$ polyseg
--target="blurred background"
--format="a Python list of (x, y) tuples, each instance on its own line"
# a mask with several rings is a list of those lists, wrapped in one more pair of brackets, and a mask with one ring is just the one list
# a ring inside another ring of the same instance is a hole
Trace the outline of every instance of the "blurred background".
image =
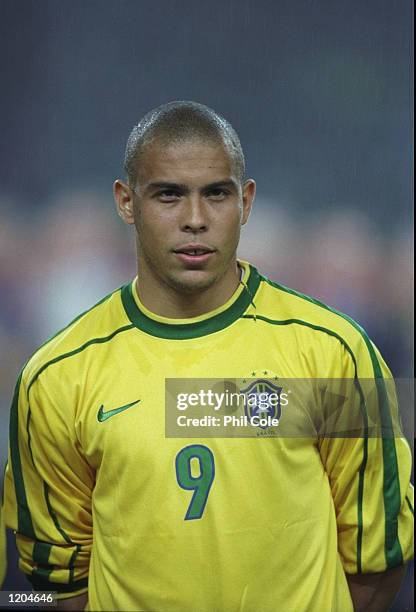
[[(0, 370), (0, 464), (6, 459), (9, 404), (19, 370), (36, 347), (80, 312), (136, 274), (133, 236), (116, 215), (112, 199), (112, 181), (121, 175), (125, 143), (132, 127), (147, 110), (173, 99), (189, 99), (205, 103), (227, 117), (239, 133), (246, 154), (248, 174), (257, 180), (258, 195), (252, 217), (243, 232), (240, 253), (271, 278), (322, 300), (357, 319), (379, 347), (396, 377), (413, 377), (412, 346), (412, 265), (413, 17), (411, 0), (216, 0), (196, 2), (189, 0), (0, 0), (0, 57), (3, 88), (0, 100), (0, 339), (2, 364)], [(16, 573), (14, 549), (9, 541), (9, 573), (4, 588), (27, 588), (27, 583)], [(409, 580), (395, 604), (394, 610), (413, 610)]]

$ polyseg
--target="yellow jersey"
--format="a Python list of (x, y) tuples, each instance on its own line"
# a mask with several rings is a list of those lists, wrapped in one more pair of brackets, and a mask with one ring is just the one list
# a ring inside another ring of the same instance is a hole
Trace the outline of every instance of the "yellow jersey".
[(268, 280), (247, 262), (239, 262), (244, 272), (241, 284), (228, 302), (216, 310), (191, 319), (170, 319), (152, 314), (139, 300), (134, 281), (111, 294), (42, 346), (25, 366), (17, 384), (11, 410), (10, 454), (6, 476), (6, 516), (9, 527), (16, 529), (21, 568), (36, 589), (58, 591), (60, 598), (88, 592), (90, 610), (132, 610), (166, 612), (197, 612), (353, 611), (345, 573), (380, 572), (401, 564), (411, 557), (413, 492), (410, 483), (411, 455), (404, 437), (317, 438), (178, 438), (165, 436), (165, 383), (166, 379), (243, 378), (271, 373), (278, 378), (378, 378), (381, 410), (388, 421), (388, 405), (383, 399), (383, 384), (391, 375), (377, 350), (356, 322), (320, 303)]

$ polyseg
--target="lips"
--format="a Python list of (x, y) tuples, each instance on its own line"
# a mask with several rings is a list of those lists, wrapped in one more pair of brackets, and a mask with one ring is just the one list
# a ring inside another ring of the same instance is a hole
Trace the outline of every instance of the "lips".
[(201, 245), (186, 245), (178, 248), (173, 251), (178, 254), (183, 254), (193, 256), (199, 256), (214, 252), (214, 249)]
[(186, 244), (188, 245), (183, 245), (172, 251), (187, 269), (200, 269), (204, 267), (213, 256), (215, 252), (215, 249), (201, 244)]

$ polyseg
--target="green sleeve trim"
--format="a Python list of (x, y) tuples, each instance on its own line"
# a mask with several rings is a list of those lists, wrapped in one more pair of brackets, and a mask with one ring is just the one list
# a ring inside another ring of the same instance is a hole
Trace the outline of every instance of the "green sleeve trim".
[(31, 444), (30, 422), (31, 416), (31, 409), (29, 404), (28, 409), (28, 411), (26, 423), (26, 428), (28, 440), (28, 448), (30, 455), (32, 463), (34, 466), (34, 461), (32, 449)]
[(19, 437), (18, 433), (19, 427), (19, 413), (18, 409), (19, 397), (22, 376), (21, 372), (17, 382), (12, 402), (10, 418), (10, 447), (11, 465), (15, 488), (17, 507), (18, 529), (19, 533), (35, 541), (36, 537), (28, 504), (25, 488), (23, 476), (22, 466), (19, 448)]
[(49, 558), (51, 549), (51, 545), (48, 543), (36, 540), (34, 544), (33, 551), (32, 555), (34, 560), (38, 565), (43, 566), (49, 566)]
[(26, 574), (28, 579), (31, 583), (35, 591), (56, 591), (59, 593), (65, 593), (76, 592), (80, 590), (88, 587), (88, 578), (84, 578), (77, 581), (73, 581), (67, 584), (62, 584), (54, 582), (35, 573), (35, 569), (31, 575)]
[[(50, 576), (56, 567), (49, 562), (50, 554), (52, 549), (52, 545), (46, 542), (36, 541), (33, 548), (33, 560), (36, 564), (38, 566), (32, 570), (32, 577), (39, 579), (50, 581)], [(81, 545), (70, 542), (74, 547), (69, 563), (68, 568), (62, 568), (69, 570), (69, 583), (74, 582), (75, 562), (77, 557), (82, 548)]]
[(53, 566), (49, 565), (44, 567), (39, 565), (37, 567), (32, 570), (32, 572), (31, 576), (37, 580), (40, 580), (49, 581), (50, 576), (54, 568)]
[(50, 575), (53, 570), (53, 566), (49, 563), (49, 559), (52, 546), (49, 543), (36, 540), (33, 547), (32, 557), (37, 566), (35, 570), (33, 570), (37, 576), (40, 576), (48, 580)]
[(49, 488), (46, 482), (44, 482), (44, 490), (45, 498), (49, 513), (53, 521), (56, 528), (66, 542), (71, 545), (75, 547), (70, 559), (68, 567), (69, 571), (69, 582), (72, 583), (74, 579), (75, 566), (75, 562), (78, 555), (82, 548), (81, 545), (74, 543), (69, 536), (61, 526), (56, 513), (52, 507), (49, 494)]
[[(398, 517), (400, 513), (401, 501), (399, 475), (395, 441), (394, 437), (389, 436), (382, 438), (383, 461), (384, 467), (383, 492), (385, 516), (385, 555), (388, 568), (393, 568), (403, 564), (403, 556), (398, 534)], [(372, 362), (379, 402), (382, 427), (388, 434), (393, 430), (392, 421), (390, 413), (387, 392), (381, 368), (374, 349), (367, 335), (363, 332), (363, 336)]]
[[(389, 435), (382, 438), (382, 446), (384, 473), (383, 482), (383, 493), (385, 517), (385, 555), (387, 568), (393, 568), (403, 563), (403, 556), (398, 535), (398, 518), (400, 511), (401, 501), (399, 475), (396, 450), (394, 438)], [(318, 306), (337, 315), (350, 323), (359, 333), (365, 342), (372, 364), (379, 402), (382, 428), (389, 434), (392, 430), (392, 422), (388, 402), (388, 398), (380, 364), (371, 341), (363, 328), (350, 317), (336, 310), (317, 300), (266, 279), (265, 280), (272, 286), (282, 291), (293, 295)]]
[(407, 495), (406, 495), (405, 499), (409, 508), (409, 509), (413, 516), (414, 516), (414, 509)]

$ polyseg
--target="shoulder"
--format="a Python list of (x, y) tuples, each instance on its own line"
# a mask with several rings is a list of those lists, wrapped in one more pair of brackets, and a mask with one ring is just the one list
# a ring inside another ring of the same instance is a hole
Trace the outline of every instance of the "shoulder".
[(310, 329), (317, 341), (325, 336), (334, 340), (334, 344), (339, 344), (350, 356), (354, 362), (361, 362), (355, 367), (361, 372), (361, 376), (377, 376), (385, 365), (379, 353), (362, 326), (349, 316), (312, 297), (273, 281), (259, 274), (261, 280), (256, 303), (256, 318), (263, 318), (272, 325), (292, 325), (298, 329), (303, 328), (305, 335)]
[(121, 299), (121, 288), (118, 288), (95, 304), (90, 308), (79, 315), (65, 327), (59, 331), (36, 350), (24, 366), (21, 375), (26, 387), (31, 386), (43, 371), (53, 364), (80, 353), (93, 344), (102, 344), (123, 331), (130, 329), (132, 325), (124, 310)]
[(284, 319), (292, 319), (311, 327), (320, 327), (329, 332), (341, 335), (352, 341), (362, 338), (366, 333), (362, 326), (347, 315), (312, 297), (273, 281), (264, 276), (260, 275), (261, 281), (261, 304), (262, 310), (272, 316), (276, 314)]

